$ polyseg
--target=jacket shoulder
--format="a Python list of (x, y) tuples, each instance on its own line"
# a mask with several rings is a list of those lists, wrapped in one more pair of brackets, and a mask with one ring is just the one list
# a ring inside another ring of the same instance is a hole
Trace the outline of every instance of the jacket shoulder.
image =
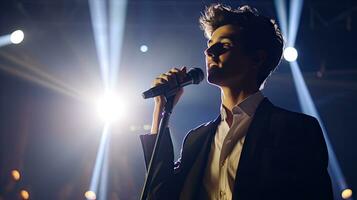
[(305, 127), (309, 125), (314, 126), (319, 125), (318, 120), (314, 117), (306, 114), (288, 110), (277, 106), (273, 106), (272, 118), (271, 118), (273, 122), (276, 121), (278, 122), (276, 123), (289, 124), (290, 126), (297, 125), (304, 125)]
[(192, 138), (200, 137), (201, 136), (205, 135), (205, 133), (211, 132), (213, 128), (214, 130), (218, 124), (220, 120), (220, 116), (219, 115), (216, 119), (209, 121), (205, 123), (203, 123), (196, 127), (190, 130), (189, 131), (186, 135), (184, 139), (184, 143)]
[(310, 138), (308, 139), (318, 138), (319, 141), (323, 140), (323, 134), (320, 125), (318, 121), (315, 117), (301, 113), (288, 110), (280, 107), (274, 106), (272, 114), (270, 120), (270, 129), (274, 135), (281, 139), (285, 138), (284, 140), (288, 138), (289, 141), (294, 143), (297, 142), (302, 142), (301, 138)]
[(197, 147), (201, 146), (204, 141), (208, 138), (213, 135), (219, 122), (220, 122), (220, 116), (219, 116), (214, 120), (212, 120), (208, 122), (202, 124), (192, 129), (188, 132), (184, 138), (181, 149), (181, 154), (183, 153), (182, 151), (186, 150), (191, 151), (192, 149), (192, 147)]

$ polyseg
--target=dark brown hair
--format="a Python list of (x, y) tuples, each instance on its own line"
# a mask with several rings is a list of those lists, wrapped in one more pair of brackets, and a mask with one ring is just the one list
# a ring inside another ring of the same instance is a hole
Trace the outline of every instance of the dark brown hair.
[(267, 57), (257, 76), (257, 82), (258, 86), (261, 86), (267, 78), (275, 69), (280, 62), (283, 50), (284, 42), (280, 29), (275, 21), (267, 17), (260, 15), (258, 10), (247, 5), (234, 9), (221, 4), (215, 4), (206, 8), (199, 20), (201, 28), (204, 32), (206, 37), (210, 38), (213, 32), (218, 28), (225, 25), (237, 25), (241, 30), (242, 45), (243, 49), (246, 53), (253, 53), (260, 49), (267, 53)]

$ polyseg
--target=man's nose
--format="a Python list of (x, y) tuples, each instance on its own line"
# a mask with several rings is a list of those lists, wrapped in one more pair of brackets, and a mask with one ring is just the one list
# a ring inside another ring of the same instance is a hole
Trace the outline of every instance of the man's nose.
[(208, 56), (212, 58), (216, 58), (220, 56), (222, 54), (226, 52), (226, 50), (224, 49), (222, 44), (221, 43), (217, 43), (207, 48), (205, 51), (206, 56)]
[(214, 49), (212, 45), (211, 47), (208, 47), (204, 52), (206, 56), (211, 57), (213, 58), (217, 56), (215, 52), (214, 53)]

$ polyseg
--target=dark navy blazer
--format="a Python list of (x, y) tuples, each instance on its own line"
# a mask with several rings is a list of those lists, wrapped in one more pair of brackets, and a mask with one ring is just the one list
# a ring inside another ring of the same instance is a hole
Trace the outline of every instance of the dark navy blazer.
[[(333, 196), (330, 178), (327, 171), (328, 161), (328, 154), (324, 138), (321, 129), (317, 120), (310, 116), (285, 110), (274, 106), (266, 97), (258, 107), (246, 136), (239, 163), (233, 193), (233, 200), (240, 200), (284, 199), (293, 200), (332, 200)], [(188, 200), (207, 199), (202, 182), (210, 150), (210, 146), (220, 120), (219, 116), (217, 119), (192, 130), (186, 135), (182, 147), (180, 159), (175, 163), (172, 143), (169, 130), (163, 135), (161, 146), (159, 148), (159, 160), (154, 166), (154, 174), (149, 192), (148, 199), (163, 199), (167, 200), (176, 199)], [(147, 166), (150, 160), (155, 141), (155, 135), (142, 135), (141, 140)]]

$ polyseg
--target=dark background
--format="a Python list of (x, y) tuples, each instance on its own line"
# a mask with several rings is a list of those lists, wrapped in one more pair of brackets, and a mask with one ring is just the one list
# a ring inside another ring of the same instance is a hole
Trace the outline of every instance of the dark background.
[[(0, 199), (14, 199), (22, 187), (30, 191), (31, 199), (83, 199), (84, 192), (88, 189), (103, 126), (95, 114), (94, 107), (82, 98), (89, 98), (101, 88), (101, 80), (88, 3), (84, 0), (6, 0), (0, 2), (0, 35), (6, 35), (17, 29), (22, 29), (25, 33), (25, 40), (20, 44), (0, 47)], [(175, 66), (188, 66), (205, 68), (203, 51), (206, 45), (206, 40), (198, 26), (198, 19), (205, 6), (215, 1), (199, 1), (129, 0), (125, 28), (122, 58), (118, 75), (122, 98), (129, 102), (126, 120), (114, 125), (110, 153), (110, 174), (108, 195), (109, 199), (138, 199), (144, 179), (144, 162), (138, 135), (147, 132), (143, 126), (151, 123), (152, 100), (141, 100), (141, 92), (150, 87), (153, 78)], [(344, 175), (349, 186), (357, 192), (357, 158), (356, 113), (357, 91), (356, 38), (357, 32), (356, 1), (306, 0), (304, 4), (296, 44), (299, 54), (298, 60), (306, 82), (326, 129)], [(205, 82), (197, 86), (186, 87), (184, 96), (175, 109), (171, 121), (175, 150), (179, 152), (182, 139), (188, 130), (215, 118), (219, 112), (219, 90)], [(300, 111), (299, 104), (289, 65), (283, 60), (268, 82), (263, 93), (277, 105), (296, 111)], [(276, 14), (273, 1), (220, 1), (235, 7), (244, 4), (255, 6), (262, 13), (276, 19)], [(22, 175), (20, 183), (12, 183), (10, 173), (12, 169), (19, 169)], [(143, 54), (139, 47), (144, 44), (148, 45), (149, 51)], [(322, 72), (322, 77), (317, 76), (318, 71)], [(340, 194), (336, 194), (336, 199), (340, 199)]]

